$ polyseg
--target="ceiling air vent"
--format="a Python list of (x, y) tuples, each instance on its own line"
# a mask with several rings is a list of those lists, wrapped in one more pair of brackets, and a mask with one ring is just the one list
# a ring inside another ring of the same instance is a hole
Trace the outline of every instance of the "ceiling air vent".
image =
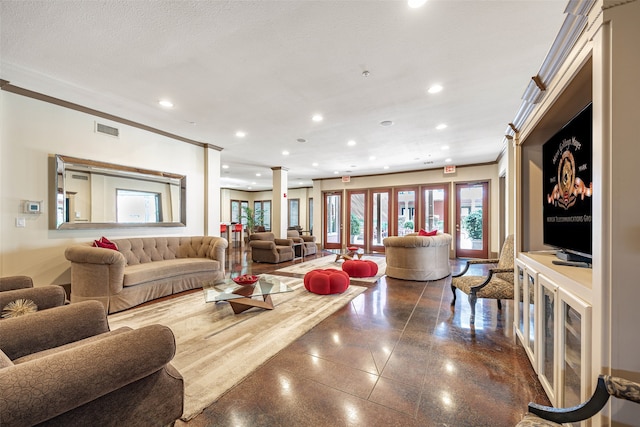
[(119, 129), (114, 127), (109, 126), (99, 123), (96, 122), (96, 126), (95, 131), (98, 133), (100, 133), (115, 137), (119, 137)]
[(88, 180), (88, 176), (75, 174), (72, 174), (71, 177), (72, 179), (83, 180), (89, 181)]

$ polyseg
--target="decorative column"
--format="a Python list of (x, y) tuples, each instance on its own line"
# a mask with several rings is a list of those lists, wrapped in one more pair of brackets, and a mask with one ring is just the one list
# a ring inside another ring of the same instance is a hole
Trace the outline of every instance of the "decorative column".
[(204, 224), (204, 236), (220, 236), (220, 212), (221, 208), (220, 179), (220, 153), (222, 148), (207, 143), (204, 147)]

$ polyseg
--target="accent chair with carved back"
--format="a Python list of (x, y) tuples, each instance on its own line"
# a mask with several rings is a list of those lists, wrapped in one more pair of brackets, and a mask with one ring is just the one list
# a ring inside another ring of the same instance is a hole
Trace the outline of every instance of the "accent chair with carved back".
[[(476, 302), (478, 298), (488, 298), (497, 300), (498, 310), (502, 309), (501, 299), (514, 299), (514, 235), (509, 235), (505, 240), (500, 253), (500, 257), (496, 259), (476, 259), (467, 261), (463, 270), (459, 273), (452, 276), (451, 288), (453, 293), (453, 299), (450, 306), (455, 307), (457, 289), (468, 295), (469, 302), (471, 310), (470, 321), (472, 325), (475, 321)], [(470, 266), (481, 264), (497, 264), (496, 268), (490, 268), (488, 274), (480, 276), (476, 275), (467, 275)]]

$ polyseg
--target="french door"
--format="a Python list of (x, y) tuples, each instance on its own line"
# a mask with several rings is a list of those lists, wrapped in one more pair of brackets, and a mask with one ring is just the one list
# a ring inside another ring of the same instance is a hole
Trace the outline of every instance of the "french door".
[(449, 184), (439, 184), (437, 185), (421, 186), (421, 192), (422, 200), (421, 221), (420, 228), (428, 231), (437, 230), (442, 233), (449, 233)]
[(376, 189), (370, 191), (370, 209), (371, 229), (369, 230), (370, 242), (369, 250), (372, 251), (384, 252), (383, 239), (389, 235), (390, 201), (391, 189)]
[(324, 194), (324, 228), (323, 226), (324, 234), (323, 239), (325, 249), (342, 249), (342, 231), (343, 227), (342, 220), (342, 192), (329, 192)]
[(475, 183), (456, 183), (456, 257), (473, 258), (488, 258), (488, 213), (489, 189), (488, 182), (479, 182)]
[(418, 191), (417, 187), (412, 187), (408, 188), (398, 188), (394, 190), (394, 206), (395, 230), (391, 230), (393, 235), (401, 236), (418, 231), (420, 225), (417, 221), (418, 205)]
[(352, 246), (365, 247), (367, 243), (365, 237), (365, 220), (367, 193), (366, 189), (359, 191), (348, 191), (348, 195), (347, 224), (348, 246)]

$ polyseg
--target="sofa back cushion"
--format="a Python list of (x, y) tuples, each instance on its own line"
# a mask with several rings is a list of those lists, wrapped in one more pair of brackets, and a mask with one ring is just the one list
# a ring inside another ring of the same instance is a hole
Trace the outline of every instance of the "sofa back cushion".
[(1, 350), (0, 351), (0, 369), (12, 366), (14, 365), (10, 358)]
[(213, 237), (209, 236), (179, 237), (169, 236), (171, 237), (153, 237), (121, 239), (115, 240), (119, 250), (124, 256), (128, 265), (134, 265), (151, 262), (181, 258), (193, 258), (197, 257), (204, 258), (209, 256)]

